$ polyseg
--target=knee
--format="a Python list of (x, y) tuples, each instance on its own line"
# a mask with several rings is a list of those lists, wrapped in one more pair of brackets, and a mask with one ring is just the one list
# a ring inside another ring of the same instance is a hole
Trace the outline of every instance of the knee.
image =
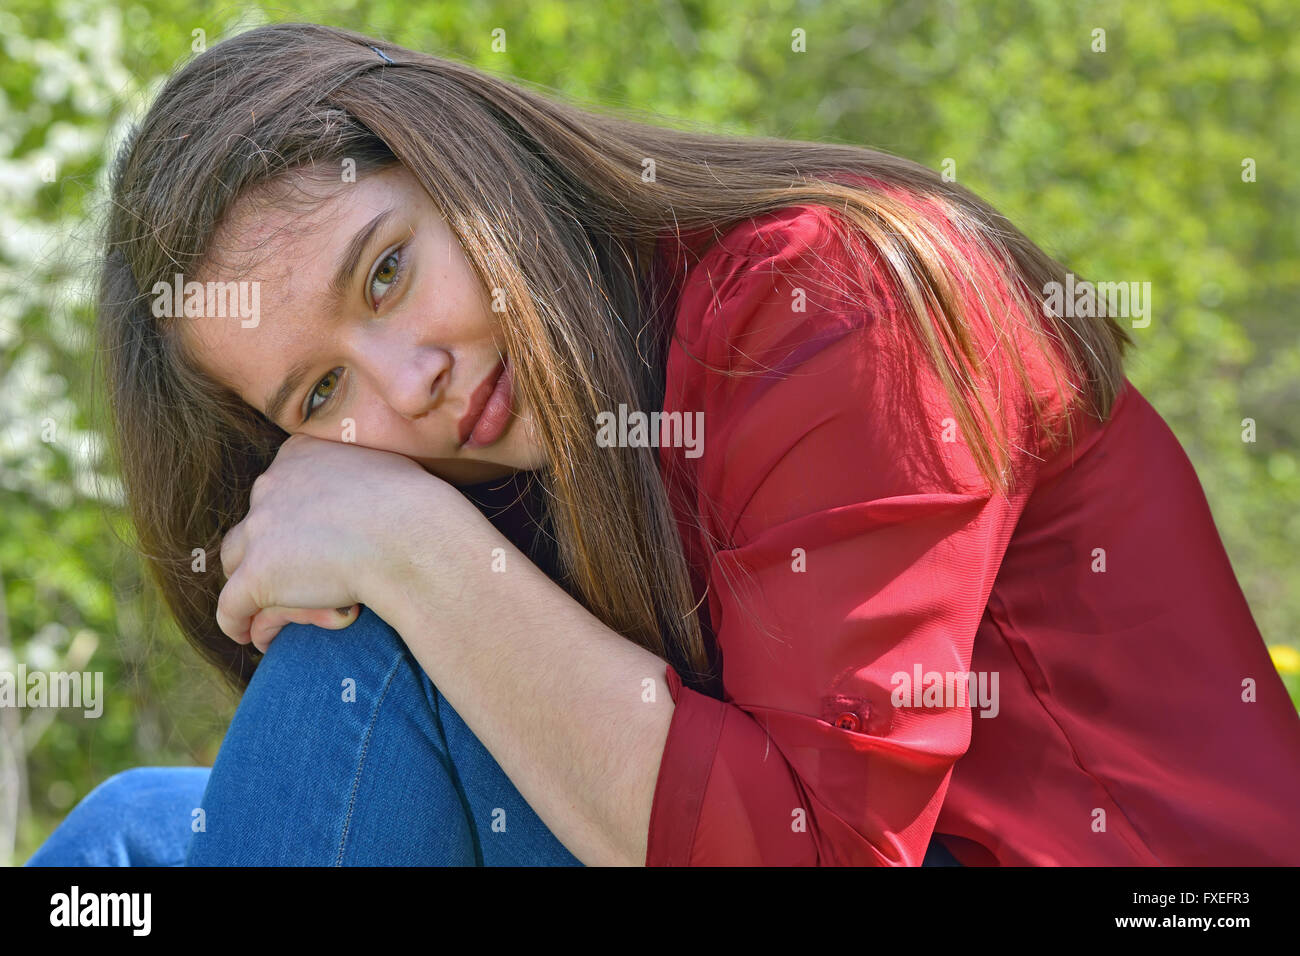
[(74, 809), (74, 813), (98, 823), (107, 820), (127, 821), (160, 813), (172, 807), (196, 807), (200, 805), (209, 774), (209, 767), (136, 767), (112, 775), (98, 786)]
[[(204, 768), (135, 767), (114, 774), (95, 787), (77, 807), (92, 807), (97, 813), (115, 814), (140, 805), (144, 795), (162, 790), (174, 789), (178, 775), (187, 770), (198, 770), (200, 778), (207, 776)], [(201, 781), (198, 788), (201, 794)]]
[(116, 773), (95, 787), (74, 809), (26, 865), (31, 866), (106, 866), (161, 865), (151, 861), (168, 860), (164, 865), (173, 865), (172, 857), (179, 857), (182, 848), (174, 833), (183, 833), (188, 808), (200, 806), (209, 771), (201, 767), (138, 767)]
[(297, 682), (308, 678), (315, 680), (328, 675), (370, 679), (392, 670), (394, 663), (410, 655), (399, 634), (369, 608), (362, 604), (360, 615), (348, 627), (331, 629), (309, 624), (290, 623), (284, 626), (272, 641), (254, 676), (254, 680), (263, 683), (276, 676)]
[[(314, 625), (286, 624), (276, 636), (258, 666), (243, 697), (235, 722), (241, 727), (266, 722), (347, 720), (350, 724), (368, 717), (384, 700), (398, 700), (428, 709), (433, 687), (397, 632), (370, 609), (363, 606), (359, 618), (346, 628), (330, 629)], [(370, 705), (339, 710), (338, 703)]]

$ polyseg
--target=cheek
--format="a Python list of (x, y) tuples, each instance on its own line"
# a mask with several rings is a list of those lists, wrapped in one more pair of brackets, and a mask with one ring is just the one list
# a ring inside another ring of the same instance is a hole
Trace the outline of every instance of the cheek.
[(462, 334), (482, 332), (485, 326), (495, 325), (499, 315), (491, 311), (492, 298), (489, 291), (478, 280), (466, 261), (449, 262), (436, 260), (432, 263), (422, 262), (411, 274), (412, 287), (407, 291), (412, 310), (427, 321), (435, 321), (439, 328)]
[(349, 444), (355, 444), (370, 448), (410, 455), (410, 450), (402, 447), (402, 439), (399, 431), (393, 425), (383, 406), (368, 402), (352, 403), (336, 417), (318, 423), (313, 418), (300, 432), (325, 440)]
[(511, 464), (522, 470), (537, 470), (548, 464), (549, 458), (545, 450), (536, 437), (531, 416), (526, 416), (514, 421), (505, 448), (507, 456)]

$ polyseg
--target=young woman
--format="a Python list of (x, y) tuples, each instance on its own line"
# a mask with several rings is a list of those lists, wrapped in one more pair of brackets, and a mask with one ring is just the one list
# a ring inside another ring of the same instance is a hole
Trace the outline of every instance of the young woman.
[(1083, 286), (980, 199), (912, 162), (856, 147), (704, 135), (590, 113), (466, 67), (333, 28), (299, 24), (262, 27), (217, 45), (174, 75), (121, 152), (114, 174), (100, 296), (102, 344), (124, 485), (142, 551), (183, 631), (244, 697), (213, 768), (145, 768), (114, 776), (79, 805), (31, 863), (204, 864), (918, 864), (951, 855), (964, 864), (1300, 864), (1300, 721), (1267, 657), (1191, 465), (1165, 423), (1123, 375), (1123, 322), (1054, 293)]

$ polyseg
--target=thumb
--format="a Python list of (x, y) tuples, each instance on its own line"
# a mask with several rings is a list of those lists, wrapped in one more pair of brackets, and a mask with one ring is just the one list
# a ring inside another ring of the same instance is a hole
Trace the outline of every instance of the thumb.
[(290, 623), (310, 624), (329, 629), (341, 629), (350, 626), (359, 614), (360, 604), (354, 604), (345, 608), (312, 609), (275, 606), (261, 609), (253, 618), (250, 625), (250, 642), (263, 653), (283, 626)]

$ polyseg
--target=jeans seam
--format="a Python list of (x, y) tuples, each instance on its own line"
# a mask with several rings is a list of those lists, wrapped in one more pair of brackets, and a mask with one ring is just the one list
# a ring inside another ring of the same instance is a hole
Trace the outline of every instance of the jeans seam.
[(351, 820), (354, 811), (356, 796), (365, 762), (369, 744), (380, 709), (395, 676), (403, 661), (404, 655), (399, 655), (389, 672), (371, 715), (362, 746), (354, 778), (335, 863), (335, 867), (341, 867)]
[[(429, 678), (429, 686), (434, 691), (431, 710), (436, 724), (437, 730), (442, 739), (447, 756), (448, 775), (462, 803), (469, 824), (468, 829), (470, 833), (475, 856), (475, 867), (485, 867), (484, 857), (477, 828), (477, 822), (460, 777), (459, 769), (451, 756), (450, 747), (442, 720), (440, 709), (441, 694)], [(425, 674), (421, 668), (420, 673)]]

